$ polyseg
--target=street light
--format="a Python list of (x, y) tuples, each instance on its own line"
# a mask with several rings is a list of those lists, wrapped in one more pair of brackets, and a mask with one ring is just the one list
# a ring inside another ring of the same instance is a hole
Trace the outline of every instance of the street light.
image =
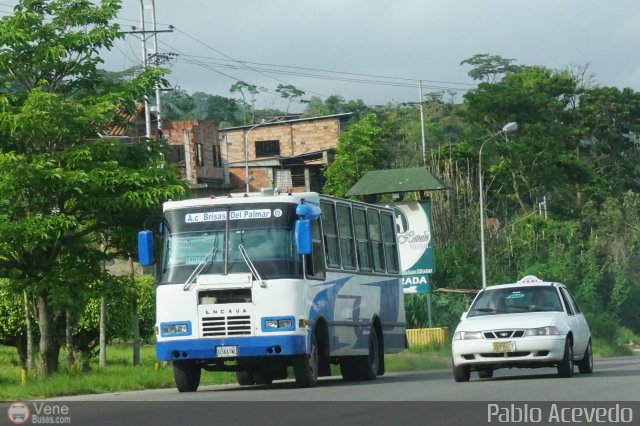
[(518, 126), (517, 122), (510, 122), (505, 124), (501, 130), (487, 137), (481, 145), (479, 151), (479, 161), (478, 166), (479, 188), (480, 230), (481, 254), (482, 282), (482, 289), (486, 288), (487, 283), (485, 251), (484, 232), (484, 216), (483, 187), (482, 170), (481, 172), (482, 164), (482, 150), (485, 144), (486, 143), (501, 134), (505, 134), (513, 132), (517, 130)]

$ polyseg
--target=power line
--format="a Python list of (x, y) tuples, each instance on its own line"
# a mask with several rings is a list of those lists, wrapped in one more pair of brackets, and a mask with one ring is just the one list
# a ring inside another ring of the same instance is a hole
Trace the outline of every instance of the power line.
[[(374, 78), (396, 80), (411, 82), (414, 83), (409, 85), (415, 88), (415, 82), (419, 80), (430, 83), (459, 85), (475, 87), (476, 85), (472, 83), (466, 83), (446, 81), (419, 79), (415, 79), (403, 77), (397, 77), (380, 75), (357, 73), (314, 68), (283, 65), (245, 61), (233, 60), (236, 62), (243, 64), (249, 64), (282, 68), (286, 68), (327, 73), (342, 75), (349, 75)], [(198, 57), (204, 59), (208, 59), (216, 61), (227, 61), (224, 59), (218, 58)]]
[[(181, 57), (188, 58), (184, 61), (176, 59), (176, 62), (183, 62), (189, 64), (196, 65), (208, 70), (224, 76), (230, 79), (238, 82), (243, 80), (218, 70), (214, 67), (204, 62), (194, 59), (189, 59), (190, 55), (186, 54), (175, 48), (166, 44), (167, 43), (159, 42), (162, 44), (179, 53)], [(266, 88), (262, 88), (262, 92), (263, 91), (268, 93), (279, 97), (281, 95)], [(303, 103), (295, 100), (294, 101), (298, 103)]]
[[(255, 69), (278, 74), (279, 74), (318, 79), (348, 82), (386, 86), (398, 87), (415, 88), (416, 84), (388, 81), (336, 76), (308, 73), (304, 73), (293, 71), (279, 70), (267, 68), (253, 68)], [(207, 62), (203, 61), (199, 61), (199, 63), (206, 64), (217, 67), (240, 70), (245, 68), (236, 65), (220, 63), (212, 61)], [(464, 88), (445, 86), (427, 85), (423, 85), (423, 87), (431, 89), (441, 90), (462, 91), (467, 92), (470, 88)]]
[[(227, 58), (215, 58), (193, 55), (192, 57), (201, 59), (219, 61), (229, 61), (234, 62), (240, 65), (255, 65), (282, 68), (286, 68), (309, 71), (365, 77), (369, 77), (379, 79), (384, 79), (397, 80), (409, 82), (415, 82), (407, 87), (415, 87), (415, 83), (420, 80), (428, 83), (457, 85), (475, 87), (476, 85), (472, 83), (457, 82), (438, 80), (433, 80), (422, 78), (414, 78), (358, 73), (317, 68), (313, 68), (296, 66), (275, 64), (255, 62), (241, 60), (237, 60), (181, 30), (176, 28), (178, 32)], [(252, 69), (250, 66), (248, 69)]]
[[(414, 79), (403, 77), (348, 72), (306, 67), (282, 65), (238, 60), (178, 28), (172, 26), (178, 33), (224, 57), (225, 58), (213, 58), (204, 56), (187, 54), (166, 43), (160, 42), (166, 47), (181, 54), (181, 58), (177, 58), (175, 62), (198, 66), (228, 78), (234, 81), (245, 81), (220, 70), (221, 69), (251, 71), (271, 79), (286, 84), (290, 84), (270, 74), (305, 78), (382, 86), (408, 88), (415, 88), (419, 80), (432, 84), (425, 85), (424, 88), (438, 91), (465, 92), (474, 88), (476, 84), (447, 81), (420, 79)], [(261, 86), (262, 91), (277, 96), (281, 94), (272, 92)], [(325, 97), (325, 95), (303, 88), (307, 92)], [(451, 87), (453, 86), (469, 86), (467, 87)], [(117, 18), (123, 20), (128, 20), (124, 18)]]
[[(284, 84), (291, 84), (287, 82), (273, 77), (257, 69), (242, 63), (242, 61), (239, 61), (226, 54), (202, 41), (186, 33), (180, 29), (176, 27), (176, 31), (184, 35), (194, 41), (210, 49), (223, 56), (229, 60), (238, 63), (242, 68), (250, 70), (269, 78)], [(307, 89), (306, 91), (322, 96), (322, 94), (312, 91)]]

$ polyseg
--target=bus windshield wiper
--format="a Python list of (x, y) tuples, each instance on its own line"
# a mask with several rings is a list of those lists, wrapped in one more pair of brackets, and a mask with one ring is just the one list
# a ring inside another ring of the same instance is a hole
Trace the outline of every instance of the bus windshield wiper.
[(243, 244), (241, 242), (238, 246), (238, 249), (248, 267), (250, 271), (255, 277), (259, 282), (261, 287), (265, 287), (266, 286), (263, 281), (255, 266), (251, 260)]
[(216, 236), (213, 246), (209, 252), (204, 256), (200, 263), (196, 266), (191, 274), (184, 283), (183, 290), (187, 291), (191, 290), (192, 284), (196, 281), (198, 277), (207, 265), (212, 261), (215, 256), (217, 252), (218, 247), (218, 240)]

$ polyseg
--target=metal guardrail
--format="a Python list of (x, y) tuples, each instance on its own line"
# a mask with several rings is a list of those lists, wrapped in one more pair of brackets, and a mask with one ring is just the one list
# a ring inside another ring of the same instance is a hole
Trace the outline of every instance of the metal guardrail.
[(445, 328), (435, 328), (413, 329), (407, 329), (406, 331), (408, 342), (410, 347), (415, 346), (428, 346), (434, 344), (445, 344), (448, 340), (448, 328), (444, 327)]

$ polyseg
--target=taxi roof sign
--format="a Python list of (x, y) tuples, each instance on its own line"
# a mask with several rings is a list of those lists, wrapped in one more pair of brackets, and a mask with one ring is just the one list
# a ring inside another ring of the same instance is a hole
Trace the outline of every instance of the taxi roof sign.
[(533, 275), (529, 275), (524, 277), (518, 281), (518, 284), (531, 284), (542, 283), (543, 281)]

